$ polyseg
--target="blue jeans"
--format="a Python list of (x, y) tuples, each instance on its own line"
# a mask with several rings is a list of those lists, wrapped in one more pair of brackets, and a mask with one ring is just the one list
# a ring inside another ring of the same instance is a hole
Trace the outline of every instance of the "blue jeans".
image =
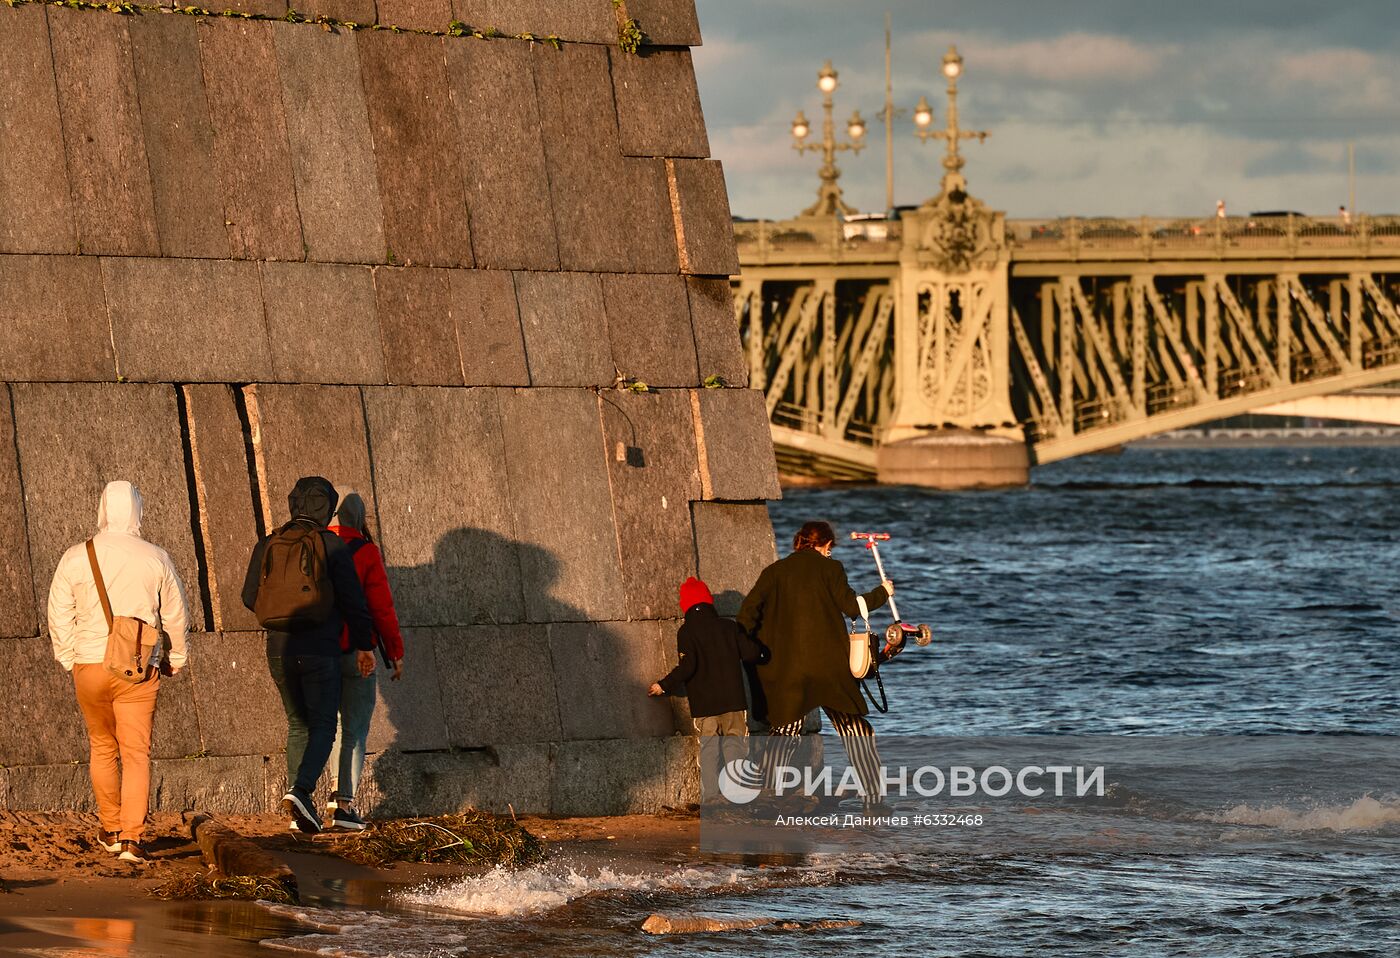
[(341, 685), (339, 656), (304, 655), (282, 656), (268, 655), (269, 669), (281, 695), (288, 722), (287, 762), (288, 780), (292, 787), (311, 796), (333, 750), (340, 706)]
[(337, 732), (333, 754), (338, 757), (334, 793), (337, 800), (347, 804), (354, 799), (362, 775), (371, 721), (376, 702), (377, 671), (366, 677), (360, 675), (356, 656), (353, 651), (341, 655), (341, 689), (340, 722)]

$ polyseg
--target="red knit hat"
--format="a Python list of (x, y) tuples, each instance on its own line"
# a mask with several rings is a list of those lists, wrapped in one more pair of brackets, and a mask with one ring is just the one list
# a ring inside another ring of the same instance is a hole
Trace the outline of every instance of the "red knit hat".
[(713, 605), (713, 597), (707, 585), (701, 580), (692, 576), (687, 579), (680, 587), (679, 593), (681, 610), (684, 612), (701, 603)]

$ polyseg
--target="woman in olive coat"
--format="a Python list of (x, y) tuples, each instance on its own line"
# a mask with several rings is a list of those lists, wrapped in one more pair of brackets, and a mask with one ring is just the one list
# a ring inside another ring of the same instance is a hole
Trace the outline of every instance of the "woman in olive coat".
[[(820, 706), (842, 739), (850, 761), (860, 777), (867, 805), (883, 799), (883, 782), (873, 731), (865, 716), (868, 711), (857, 681), (850, 672), (847, 620), (859, 617), (858, 594), (849, 586), (843, 564), (829, 557), (836, 537), (826, 522), (808, 522), (796, 533), (793, 553), (765, 568), (737, 615), (739, 624), (771, 650), (771, 659), (756, 669), (773, 736), (789, 736), (793, 742), (778, 751), (795, 754), (805, 714)], [(863, 597), (869, 611), (882, 606), (894, 592), (893, 582), (886, 581)], [(776, 764), (785, 764), (780, 753)]]

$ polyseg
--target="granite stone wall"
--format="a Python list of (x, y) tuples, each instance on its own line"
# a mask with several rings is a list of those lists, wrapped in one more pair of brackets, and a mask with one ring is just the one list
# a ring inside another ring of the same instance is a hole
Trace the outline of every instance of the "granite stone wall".
[[(700, 40), (692, 0), (314, 0), (292, 17), (284, 0), (238, 0), (230, 8), (251, 18), (142, 8), (136, 16), (35, 3), (0, 8), (0, 516), (0, 808), (89, 808), (85, 735), (68, 676), (53, 662), (44, 620), (48, 584), (62, 550), (94, 532), (97, 494), (113, 478), (135, 481), (147, 500), (144, 533), (174, 556), (194, 607), (191, 667), (162, 687), (155, 739), (155, 807), (250, 811), (272, 808), (285, 786), (283, 716), (264, 661), (263, 637), (238, 597), (251, 544), (286, 515), (286, 493), (299, 475), (320, 474), (365, 496), (396, 594), (408, 651), (404, 681), (382, 684), (363, 799), (371, 813), (433, 812), (468, 804), (533, 812), (604, 813), (655, 808), (694, 798), (693, 744), (683, 702), (646, 698), (645, 687), (675, 661), (676, 584), (698, 570), (730, 609), (775, 551), (764, 500), (779, 495), (762, 396), (748, 389), (726, 281), (737, 269), (722, 173), (709, 152), (688, 46)], [(631, 16), (648, 37), (638, 55), (618, 49), (618, 23)]]

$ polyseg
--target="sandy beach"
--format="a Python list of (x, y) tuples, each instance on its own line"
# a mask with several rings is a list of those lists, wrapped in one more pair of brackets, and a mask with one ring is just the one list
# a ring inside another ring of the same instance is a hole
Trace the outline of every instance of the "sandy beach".
[[(298, 919), (294, 909), (274, 909), (243, 901), (162, 901), (151, 896), (154, 889), (175, 877), (205, 870), (198, 846), (190, 839), (179, 815), (153, 815), (148, 846), (154, 860), (148, 867), (124, 864), (95, 844), (96, 816), (74, 813), (4, 812), (0, 814), (0, 847), (7, 850), (0, 871), (0, 955), (65, 954), (150, 955), (198, 952), (205, 958), (231, 958), (265, 952), (257, 943), (264, 939), (286, 939), (321, 927)], [(357, 865), (335, 855), (335, 837), (301, 838), (289, 832), (281, 815), (223, 816), (220, 820), (288, 863), (296, 874), (306, 914), (322, 914), (328, 909), (380, 909), (395, 892), (430, 884), (444, 884), (490, 871), (490, 866), (470, 867), (401, 863), (385, 869)], [(603, 869), (646, 874), (692, 858), (698, 846), (698, 817), (690, 811), (611, 818), (520, 818), (525, 828), (545, 841), (547, 858), (582, 874)]]

